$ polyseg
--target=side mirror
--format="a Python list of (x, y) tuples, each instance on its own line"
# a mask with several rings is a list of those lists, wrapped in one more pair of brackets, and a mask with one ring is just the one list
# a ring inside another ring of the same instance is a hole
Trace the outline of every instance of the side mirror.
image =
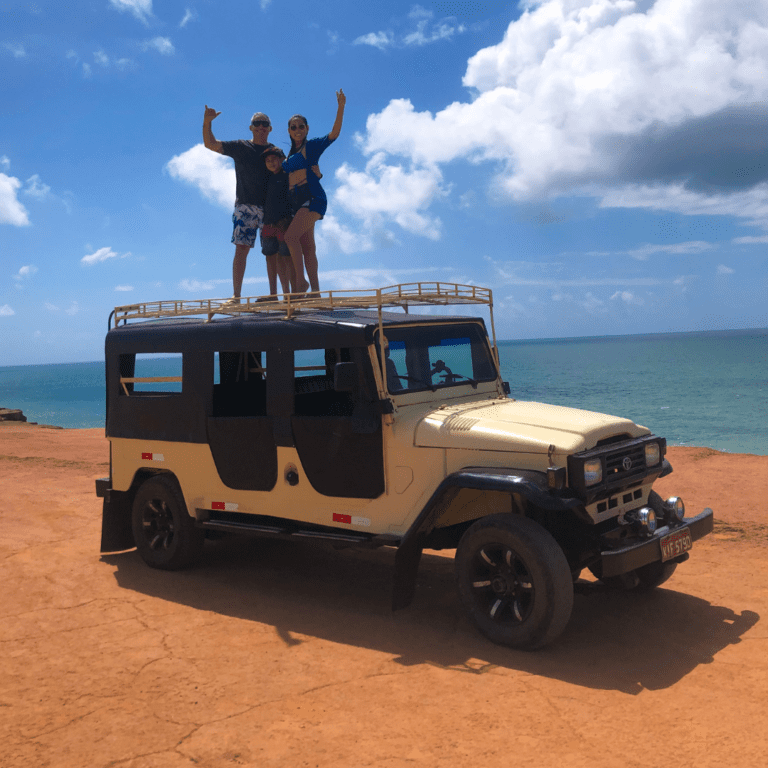
[(337, 392), (342, 392), (353, 393), (356, 387), (358, 379), (358, 372), (356, 363), (352, 362), (335, 363), (334, 370), (334, 390)]
[(503, 381), (502, 384), (504, 393), (507, 395), (510, 395), (511, 390), (509, 381)]

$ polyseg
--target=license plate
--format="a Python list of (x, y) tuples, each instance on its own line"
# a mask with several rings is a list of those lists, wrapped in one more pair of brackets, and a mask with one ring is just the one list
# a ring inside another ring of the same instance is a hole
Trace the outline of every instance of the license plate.
[(689, 528), (683, 528), (667, 535), (660, 540), (661, 550), (661, 561), (663, 562), (674, 558), (686, 552), (692, 548), (692, 541)]

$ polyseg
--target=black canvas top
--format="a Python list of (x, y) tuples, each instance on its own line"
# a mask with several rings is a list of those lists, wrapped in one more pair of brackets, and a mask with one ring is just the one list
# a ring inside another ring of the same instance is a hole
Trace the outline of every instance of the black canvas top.
[[(179, 352), (192, 348), (200, 350), (289, 348), (294, 349), (313, 349), (323, 347), (344, 347), (363, 346), (372, 342), (378, 325), (378, 312), (373, 310), (337, 309), (307, 311), (288, 319), (280, 312), (220, 317), (208, 322), (195, 318), (171, 318), (136, 322), (114, 328), (107, 333), (105, 344), (106, 352), (114, 354), (149, 352)], [(485, 326), (481, 318), (451, 315), (447, 316), (408, 314), (401, 312), (382, 312), (382, 318), (385, 326), (416, 323), (436, 324), (478, 322)]]

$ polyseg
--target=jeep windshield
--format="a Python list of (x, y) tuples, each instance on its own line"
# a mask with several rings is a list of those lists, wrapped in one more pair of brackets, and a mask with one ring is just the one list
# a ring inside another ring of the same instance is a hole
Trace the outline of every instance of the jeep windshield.
[(391, 326), (385, 328), (385, 359), (387, 388), (390, 394), (400, 394), (468, 384), (475, 388), (479, 382), (495, 381), (496, 373), (486, 336), (478, 323), (435, 325)]

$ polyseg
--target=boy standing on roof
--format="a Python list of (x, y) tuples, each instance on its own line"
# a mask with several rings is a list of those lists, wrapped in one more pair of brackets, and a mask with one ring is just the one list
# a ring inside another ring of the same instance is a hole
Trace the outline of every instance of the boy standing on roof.
[(266, 259), (270, 296), (276, 298), (277, 290), (277, 276), (279, 276), (283, 293), (297, 291), (295, 274), (289, 248), (285, 242), (284, 234), (292, 219), (287, 174), (281, 167), (286, 155), (279, 147), (270, 147), (262, 153), (270, 176), (267, 183), (267, 187), (261, 236), (262, 252)]
[(219, 142), (212, 133), (211, 122), (222, 113), (205, 105), (203, 132), (204, 144), (208, 149), (233, 158), (235, 164), (236, 182), (236, 198), (233, 220), (234, 227), (232, 241), (236, 245), (233, 263), (233, 293), (232, 302), (239, 302), (248, 253), (255, 243), (258, 230), (262, 226), (267, 183), (269, 176), (262, 153), (272, 145), (266, 140), (272, 128), (270, 120), (264, 113), (256, 112), (251, 119), (250, 128), (253, 139)]

